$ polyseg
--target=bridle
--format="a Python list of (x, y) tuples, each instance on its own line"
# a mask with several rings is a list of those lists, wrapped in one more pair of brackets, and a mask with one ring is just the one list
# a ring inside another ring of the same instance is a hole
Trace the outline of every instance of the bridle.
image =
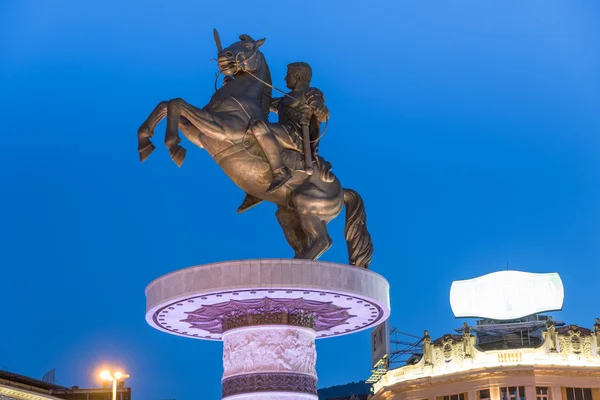
[[(249, 57), (245, 57), (243, 52), (239, 52), (235, 55), (234, 59), (235, 63), (235, 71), (230, 75), (235, 75), (241, 72), (250, 74), (249, 69), (257, 70), (259, 60), (257, 56), (258, 52), (258, 47), (255, 45), (253, 53)], [(254, 65), (250, 66), (249, 62), (254, 59), (255, 60)], [(210, 61), (218, 61), (218, 59), (211, 58)], [(220, 71), (216, 74), (218, 78), (219, 74), (220, 76)]]

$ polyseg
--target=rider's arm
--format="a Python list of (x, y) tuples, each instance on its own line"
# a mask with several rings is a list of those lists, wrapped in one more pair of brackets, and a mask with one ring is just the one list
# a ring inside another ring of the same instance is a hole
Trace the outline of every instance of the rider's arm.
[(277, 113), (278, 113), (278, 111), (279, 105), (283, 98), (281, 97), (279, 98), (272, 98), (270, 106), (270, 112)]
[(328, 108), (323, 104), (322, 106), (318, 108), (315, 112), (315, 115), (319, 121), (320, 122), (324, 122), (328, 120), (329, 118), (330, 112)]
[(323, 92), (316, 88), (308, 88), (305, 93), (304, 98), (312, 108), (315, 116), (319, 122), (324, 122), (328, 120), (330, 114), (329, 110), (325, 105), (325, 100)]

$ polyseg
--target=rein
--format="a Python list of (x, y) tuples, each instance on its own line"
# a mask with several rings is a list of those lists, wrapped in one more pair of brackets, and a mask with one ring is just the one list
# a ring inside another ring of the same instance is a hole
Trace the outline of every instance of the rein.
[[(296, 99), (277, 87), (263, 80), (249, 71), (243, 69), (238, 66), (241, 65), (238, 60), (238, 56), (243, 53), (239, 52), (241, 53), (236, 54), (235, 60), (236, 62), (236, 73), (240, 72), (240, 71), (248, 74), (256, 80), (264, 85), (281, 93), (285, 97), (298, 101), (304, 105), (308, 108), (314, 113), (316, 110), (309, 104), (301, 100)], [(319, 137), (309, 143), (316, 143), (320, 141), (327, 131), (329, 118), (327, 117), (325, 121), (325, 126)], [(220, 72), (215, 72), (215, 78), (214, 87), (216, 92), (218, 90), (217, 86), (218, 80), (221, 74)], [(235, 97), (231, 96), (242, 108), (243, 111), (250, 117), (243, 106), (241, 104)], [(244, 61), (247, 61), (253, 58), (257, 54), (258, 50), (256, 48), (255, 51), (248, 59), (244, 58)], [(301, 135), (299, 135), (300, 141), (304, 141)], [(213, 58), (209, 61), (218, 61)]]

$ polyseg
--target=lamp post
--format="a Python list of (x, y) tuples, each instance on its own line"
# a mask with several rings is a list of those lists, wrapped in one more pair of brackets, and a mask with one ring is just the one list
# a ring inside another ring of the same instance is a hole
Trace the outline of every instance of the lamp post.
[(118, 371), (112, 374), (108, 371), (102, 371), (100, 374), (100, 378), (101, 378), (105, 381), (112, 381), (112, 400), (117, 400), (117, 384), (119, 380), (125, 379), (130, 377), (130, 375)]

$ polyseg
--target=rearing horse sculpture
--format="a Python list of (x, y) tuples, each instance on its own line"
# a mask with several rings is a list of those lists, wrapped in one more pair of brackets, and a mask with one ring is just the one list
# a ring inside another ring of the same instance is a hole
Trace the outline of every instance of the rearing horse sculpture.
[(187, 151), (180, 146), (179, 129), (190, 142), (207, 151), (234, 183), (246, 192), (260, 199), (275, 203), (278, 207), (276, 215), (288, 242), (295, 252), (295, 258), (306, 259), (317, 259), (333, 244), (327, 229), (327, 223), (339, 215), (345, 204), (346, 208), (345, 238), (347, 242), (350, 264), (367, 269), (372, 258), (373, 246), (366, 225), (366, 215), (362, 199), (354, 190), (343, 189), (339, 181), (331, 172), (308, 175), (300, 168), (294, 169), (295, 162), (302, 159), (301, 149), (284, 149), (284, 160), (293, 172), (293, 177), (283, 186), (269, 195), (265, 192), (271, 181), (271, 171), (263, 153), (254, 136), (248, 132), (255, 121), (267, 121), (271, 97), (271, 80), (269, 68), (259, 48), (266, 40), (254, 40), (246, 35), (239, 36), (241, 40), (222, 50), (217, 34), (218, 62), (220, 72), (236, 78), (215, 92), (207, 105), (200, 109), (178, 98), (160, 103), (138, 130), (138, 151), (142, 163), (155, 148), (151, 141), (156, 125), (166, 116), (167, 120), (165, 143), (174, 162), (181, 167)]

